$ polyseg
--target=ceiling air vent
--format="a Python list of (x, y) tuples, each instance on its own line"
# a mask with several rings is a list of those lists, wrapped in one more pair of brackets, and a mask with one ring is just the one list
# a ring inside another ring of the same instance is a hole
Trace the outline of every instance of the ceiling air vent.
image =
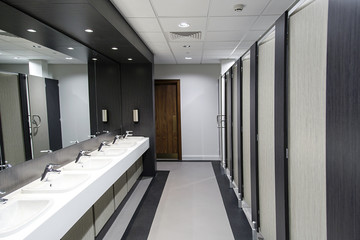
[(193, 32), (170, 32), (170, 39), (173, 40), (177, 40), (183, 38), (190, 38), (194, 39), (201, 40), (201, 35), (202, 37), (201, 31), (197, 31)]

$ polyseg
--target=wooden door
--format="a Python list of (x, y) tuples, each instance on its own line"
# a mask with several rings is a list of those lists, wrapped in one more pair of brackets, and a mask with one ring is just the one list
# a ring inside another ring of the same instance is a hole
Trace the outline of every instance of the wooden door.
[(180, 80), (155, 80), (155, 108), (156, 116), (155, 114), (156, 130), (156, 151), (157, 159), (161, 159), (182, 160), (181, 150), (180, 107)]

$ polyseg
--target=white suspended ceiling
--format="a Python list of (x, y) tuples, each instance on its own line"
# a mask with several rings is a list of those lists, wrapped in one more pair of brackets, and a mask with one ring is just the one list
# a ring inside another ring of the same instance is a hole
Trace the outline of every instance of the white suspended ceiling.
[[(248, 49), (264, 32), (270, 28), (274, 23), (296, 0), (242, 0), (238, 1), (234, 0), (111, 0), (114, 5), (148, 46), (154, 54), (155, 58), (155, 64), (197, 64), (220, 63), (220, 60), (227, 59), (237, 59), (243, 55)], [(201, 31), (201, 39), (183, 38), (174, 40), (170, 38), (170, 32), (193, 32)], [(244, 4), (245, 7), (242, 12), (234, 12), (234, 4)], [(188, 28), (180, 28), (178, 25), (184, 21), (190, 25)], [(184, 45), (191, 45), (186, 49)], [(193, 58), (188, 60), (184, 57)]]
[(86, 63), (59, 52), (46, 47), (40, 45), (25, 39), (21, 38), (9, 33), (0, 30), (0, 64), (28, 64), (30, 60), (46, 60), (50, 64), (82, 64)]

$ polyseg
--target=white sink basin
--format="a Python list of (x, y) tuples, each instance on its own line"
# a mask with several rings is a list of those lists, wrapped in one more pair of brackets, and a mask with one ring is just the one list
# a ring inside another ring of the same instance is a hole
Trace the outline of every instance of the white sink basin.
[(77, 162), (79, 163), (72, 162), (63, 167), (63, 170), (87, 170), (91, 171), (98, 170), (103, 168), (113, 161), (113, 159), (111, 158), (106, 158), (98, 156), (89, 156), (91, 157), (85, 156), (87, 157), (81, 157), (81, 159)]
[(97, 150), (90, 153), (91, 156), (101, 156), (112, 157), (116, 157), (120, 156), (126, 152), (128, 150), (124, 149), (112, 148), (112, 146), (110, 147), (103, 147), (101, 151), (97, 151)]
[(25, 226), (25, 225), (33, 220), (41, 214), (48, 208), (51, 206), (52, 200), (21, 200), (11, 199), (5, 204), (0, 205), (0, 237), (5, 237), (10, 234), (16, 231)]
[(137, 141), (131, 141), (121, 140), (112, 145), (112, 147), (117, 148), (129, 148), (135, 146), (137, 143)]
[(41, 181), (39, 179), (29, 184), (22, 188), (22, 193), (63, 193), (72, 190), (76, 188), (83, 183), (88, 179), (89, 179), (90, 175), (86, 174), (79, 174), (63, 173), (63, 172), (59, 174), (57, 173), (48, 173), (47, 181)]

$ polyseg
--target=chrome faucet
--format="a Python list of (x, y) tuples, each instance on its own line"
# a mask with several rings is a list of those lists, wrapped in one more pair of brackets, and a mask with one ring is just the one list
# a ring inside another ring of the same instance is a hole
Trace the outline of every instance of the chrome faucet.
[(43, 173), (42, 174), (40, 181), (46, 180), (47, 174), (50, 172), (55, 172), (60, 173), (61, 171), (62, 170), (54, 169), (55, 166), (60, 166), (57, 164), (53, 164), (49, 163), (51, 164), (47, 164), (45, 168)]
[(75, 163), (79, 163), (78, 162), (82, 156), (91, 156), (89, 154), (90, 152), (89, 151), (85, 151), (81, 150), (77, 156), (75, 162)]
[(97, 136), (95, 135), (88, 135), (89, 138), (95, 138)]
[(109, 143), (108, 143), (105, 141), (101, 143), (98, 148), (98, 151), (101, 151), (102, 147), (105, 146), (110, 146)]
[(10, 164), (6, 161), (5, 160), (5, 164), (1, 165), (0, 164), (0, 168), (6, 168), (4, 169), (10, 168), (13, 166)]
[(123, 138), (127, 138), (129, 136), (133, 136), (133, 131), (126, 131), (125, 137)]
[(73, 140), (69, 142), (72, 144), (76, 144), (80, 142), (77, 140)]
[(121, 139), (125, 138), (124, 137), (124, 135), (117, 135), (113, 138), (115, 139), (113, 140), (112, 144), (115, 144), (116, 140)]
[(44, 153), (52, 153), (54, 151), (50, 150), (42, 150), (39, 152)]
[(103, 130), (103, 133), (109, 133), (109, 131), (107, 130)]
[[(8, 199), (1, 197), (0, 199), (0, 203), (5, 204), (8, 200)], [(2, 195), (6, 194), (6, 192), (4, 192), (0, 191), (1, 196)]]

